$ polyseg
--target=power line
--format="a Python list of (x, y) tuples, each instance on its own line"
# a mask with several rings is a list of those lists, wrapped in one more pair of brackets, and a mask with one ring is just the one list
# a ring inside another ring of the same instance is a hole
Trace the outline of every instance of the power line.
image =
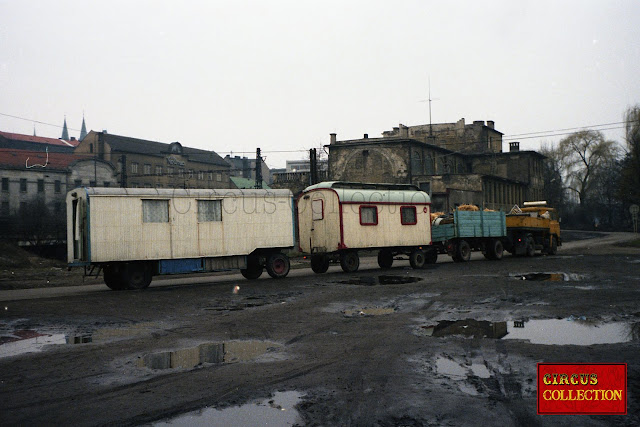
[[(0, 113), (1, 116), (9, 117), (17, 119), (45, 125), (59, 128), (63, 128), (64, 126), (57, 125), (32, 119), (25, 118), (17, 116), (4, 113)], [(76, 131), (80, 131), (80, 129), (71, 128), (67, 126), (67, 129), (70, 130)]]

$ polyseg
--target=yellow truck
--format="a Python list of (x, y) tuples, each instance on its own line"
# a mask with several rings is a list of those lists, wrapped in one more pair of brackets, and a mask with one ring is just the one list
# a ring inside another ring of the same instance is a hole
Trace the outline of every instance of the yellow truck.
[(562, 242), (560, 234), (560, 229), (557, 212), (554, 208), (548, 207), (544, 201), (538, 201), (534, 202), (524, 202), (523, 207), (514, 206), (510, 213), (506, 215), (507, 243), (505, 248), (514, 255), (520, 255), (533, 256), (537, 250), (550, 255), (554, 255), (557, 251), (558, 246), (561, 246)]

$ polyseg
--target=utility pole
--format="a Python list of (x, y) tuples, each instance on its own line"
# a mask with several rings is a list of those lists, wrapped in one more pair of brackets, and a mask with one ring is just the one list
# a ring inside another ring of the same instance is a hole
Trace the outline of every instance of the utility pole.
[(310, 167), (309, 182), (310, 186), (318, 183), (317, 162), (317, 152), (315, 148), (313, 148), (309, 150)]
[(261, 149), (257, 148), (256, 152), (255, 173), (255, 188), (257, 189), (261, 189), (262, 187), (262, 170), (261, 166), (262, 161), (261, 154)]

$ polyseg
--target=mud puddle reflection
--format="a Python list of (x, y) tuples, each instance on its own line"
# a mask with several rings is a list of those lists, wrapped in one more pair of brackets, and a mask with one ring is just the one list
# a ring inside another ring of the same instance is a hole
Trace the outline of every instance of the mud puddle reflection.
[(223, 409), (207, 408), (181, 415), (175, 418), (153, 424), (153, 426), (176, 426), (180, 427), (201, 426), (290, 426), (301, 423), (298, 411), (293, 407), (301, 401), (303, 394), (296, 391), (289, 391), (285, 392), (276, 392), (272, 399), (266, 399), (260, 402), (247, 404)]
[(421, 326), (420, 330), (423, 335), (438, 337), (458, 336), (467, 338), (512, 339), (529, 340), (532, 344), (555, 345), (578, 345), (585, 346), (597, 344), (614, 344), (640, 340), (640, 323), (613, 322), (607, 323), (598, 322), (594, 323), (582, 318), (572, 316), (564, 319), (523, 320), (510, 322), (497, 322), (481, 321), (470, 319), (454, 321), (441, 321), (434, 325)]
[(181, 349), (170, 351), (147, 354), (137, 359), (137, 366), (141, 368), (145, 367), (152, 369), (168, 369), (193, 368), (204, 363), (229, 363), (247, 361), (253, 360), (267, 353), (276, 351), (282, 347), (282, 344), (268, 341), (249, 340), (251, 341), (236, 341), (205, 343), (195, 347)]
[(382, 275), (375, 277), (371, 276), (365, 277), (353, 277), (347, 280), (337, 281), (333, 283), (361, 285), (369, 286), (382, 285), (389, 285), (402, 284), (413, 283), (423, 280), (419, 277), (408, 276), (392, 275)]
[(509, 277), (519, 280), (534, 281), (578, 281), (583, 279), (587, 276), (572, 273), (558, 272), (530, 272), (526, 273), (510, 273)]
[(395, 312), (395, 308), (375, 307), (366, 307), (364, 308), (360, 308), (344, 310), (343, 313), (345, 317), (350, 317), (373, 316), (377, 316), (391, 314)]

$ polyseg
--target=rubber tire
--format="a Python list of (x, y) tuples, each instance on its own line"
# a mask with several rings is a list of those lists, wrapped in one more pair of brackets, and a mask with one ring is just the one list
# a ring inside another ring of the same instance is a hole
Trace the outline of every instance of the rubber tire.
[(425, 263), (428, 264), (434, 264), (437, 262), (438, 254), (437, 250), (434, 248), (432, 248), (425, 251)]
[(105, 284), (111, 289), (117, 291), (126, 289), (126, 285), (123, 283), (121, 274), (119, 270), (114, 267), (109, 265), (103, 268), (103, 275)]
[(410, 264), (413, 269), (420, 269), (424, 268), (426, 261), (426, 256), (423, 250), (419, 249), (414, 249), (410, 254)]
[(389, 250), (383, 249), (378, 252), (378, 256), (377, 258), (378, 264), (381, 269), (389, 269), (392, 267), (394, 259), (393, 258), (393, 253)]
[(267, 260), (266, 264), (266, 268), (267, 272), (271, 277), (275, 279), (279, 279), (283, 278), (287, 276), (290, 270), (290, 261), (288, 257), (284, 254), (278, 252), (270, 255)]
[(326, 273), (328, 269), (330, 264), (329, 259), (326, 255), (311, 255), (311, 268), (313, 272), (319, 274)]
[(471, 254), (471, 248), (467, 242), (463, 240), (461, 240), (458, 244), (456, 248), (456, 254), (459, 261), (460, 262), (467, 262), (470, 260)]
[(145, 263), (132, 263), (126, 265), (122, 271), (121, 275), (123, 284), (130, 290), (141, 290), (146, 288), (151, 284), (152, 277), (150, 268)]
[(504, 255), (504, 246), (501, 240), (497, 239), (493, 239), (489, 242), (489, 246), (487, 249), (485, 256), (487, 259), (494, 260), (501, 260)]
[(247, 268), (239, 270), (244, 277), (249, 280), (254, 280), (258, 278), (262, 275), (263, 271), (263, 267), (259, 263), (259, 259), (255, 256), (247, 256)]
[(547, 252), (548, 255), (556, 255), (557, 251), (557, 238), (554, 236), (552, 236), (552, 240), (551, 245), (548, 249)]
[(535, 243), (532, 237), (528, 237), (527, 239), (526, 254), (527, 257), (531, 257), (535, 256)]
[(352, 273), (358, 270), (359, 266), (359, 257), (356, 251), (349, 251), (341, 254), (340, 259), (340, 265), (344, 272), (348, 273)]

